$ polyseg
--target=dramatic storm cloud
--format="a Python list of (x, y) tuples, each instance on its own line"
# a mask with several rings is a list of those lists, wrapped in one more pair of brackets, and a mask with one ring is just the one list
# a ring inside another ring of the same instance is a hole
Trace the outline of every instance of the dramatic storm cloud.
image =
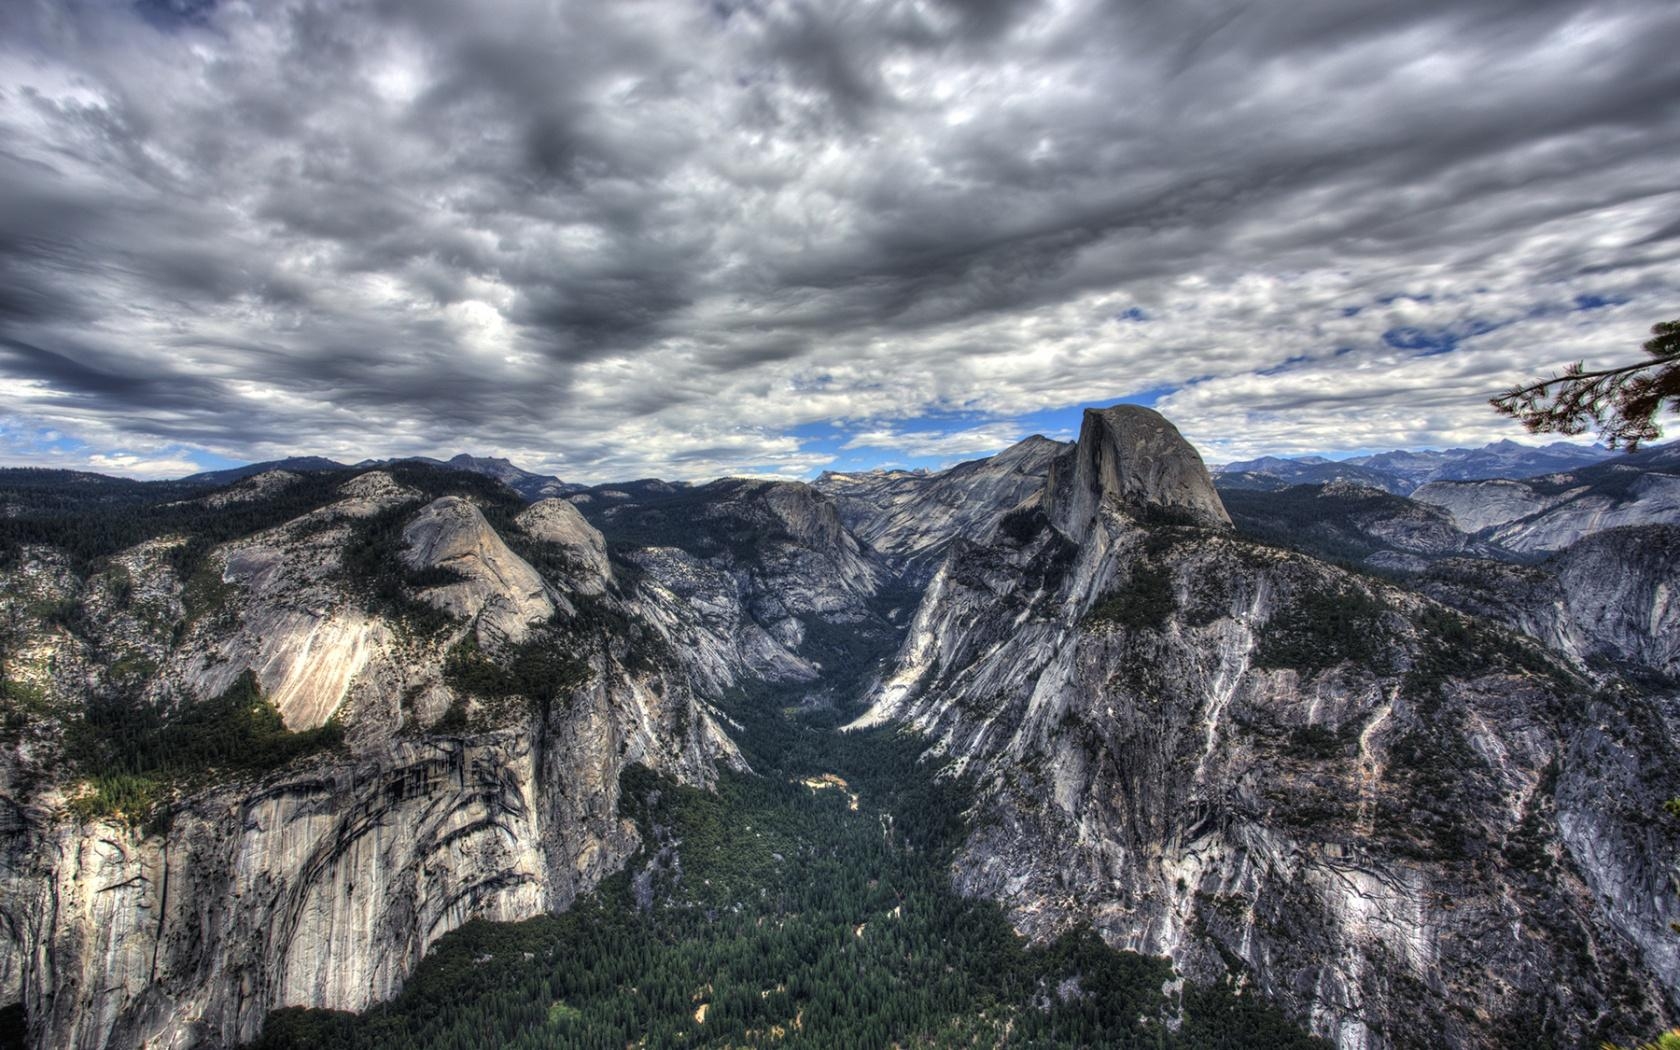
[(473, 450), (576, 479), (810, 471), (831, 465), (957, 459), (1071, 420), (1071, 406), (1129, 398), (1158, 404), (1210, 457), (1486, 442), (1517, 433), (1484, 400), (1514, 380), (1567, 361), (1627, 359), (1652, 323), (1680, 312), (1680, 7), (1668, 0), (1291, 0), (1144, 2), (652, 0), (470, 4), (447, 0), (328, 3), (11, 0), (0, 13), (0, 458), (159, 475), (201, 463), (309, 452), (344, 458)]

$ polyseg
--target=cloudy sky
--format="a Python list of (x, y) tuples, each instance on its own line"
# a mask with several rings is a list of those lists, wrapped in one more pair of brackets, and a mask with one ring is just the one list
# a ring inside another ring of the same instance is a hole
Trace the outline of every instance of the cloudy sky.
[(1473, 444), (1526, 435), (1484, 404), (1510, 382), (1574, 359), (1610, 364), (1634, 356), (1651, 323), (1680, 315), (1680, 12), (1673, 0), (1041, 0), (667, 0), (282, 2), (10, 0), (0, 6), (0, 459), (153, 476), (301, 452), (344, 458), (475, 451), (576, 480), (944, 463), (993, 450), (1035, 430), (1063, 437), (1083, 406), (1124, 399), (1156, 405), (1216, 462), (1251, 455)]

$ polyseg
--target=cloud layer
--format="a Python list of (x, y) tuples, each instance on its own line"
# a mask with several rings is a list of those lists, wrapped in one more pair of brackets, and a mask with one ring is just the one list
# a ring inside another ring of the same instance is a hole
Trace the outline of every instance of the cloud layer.
[[(510, 2), (112, 3), (20, 0), (0, 12), (0, 434), (68, 433), (109, 462), (172, 463), (197, 450), (234, 458), (490, 453), (573, 479), (804, 471), (857, 461), (837, 452), (965, 454), (1014, 435), (1030, 413), (1148, 393), (1210, 456), (1487, 442), (1513, 433), (1484, 403), (1509, 382), (1566, 361), (1627, 358), (1653, 322), (1680, 313), (1680, 8), (1666, 1), (1202, 0), (1177, 4), (977, 0)], [(826, 449), (800, 436), (819, 420), (837, 423), (852, 437)]]

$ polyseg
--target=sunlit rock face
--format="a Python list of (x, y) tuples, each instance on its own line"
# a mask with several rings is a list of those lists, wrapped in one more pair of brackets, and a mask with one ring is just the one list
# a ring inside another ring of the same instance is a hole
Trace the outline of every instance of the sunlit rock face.
[(1070, 446), (1034, 435), (991, 457), (967, 462), (942, 472), (882, 471), (823, 474), (813, 486), (835, 499), (841, 518), (858, 538), (884, 556), (904, 578), (920, 586), (933, 576), (949, 545), (960, 540), (973, 540), (988, 535), (1005, 513), (1043, 488), (1052, 462)]
[[(284, 525), (230, 543), (210, 554), (202, 573), (213, 578), (209, 608), (190, 614), (179, 603), (184, 581), (173, 581), (175, 606), (160, 615), (180, 622), (183, 645), (157, 648), (148, 655), (161, 665), (145, 688), (155, 702), (171, 704), (220, 694), (248, 669), (292, 730), (316, 729), (334, 715), (348, 698), (352, 685), (373, 664), (389, 660), (393, 639), (388, 625), (371, 616), (345, 593), (339, 557), (353, 521), (416, 501), (417, 494), (400, 488), (388, 475), (371, 472), (341, 486), (338, 500)], [(131, 565), (129, 577), (138, 580), (172, 580), (172, 573), (162, 556)], [(261, 485), (274, 471), (242, 481), (228, 491), (236, 493)], [(142, 643), (145, 633), (126, 632), (123, 645)]]
[(460, 581), (422, 589), (421, 599), (458, 619), (477, 620), (481, 631), (514, 643), (522, 642), (531, 627), (547, 621), (556, 611), (551, 586), (527, 563), (512, 552), (490, 526), (476, 506), (464, 499), (454, 496), (441, 498), (425, 506), (403, 529), (403, 562), (413, 569), (444, 569), (458, 576)]
[[(68, 705), (121, 686), (177, 708), (217, 695), (248, 670), (294, 731), (340, 720), (347, 744), (264, 775), (227, 774), (199, 787), (178, 805), (167, 828), (139, 829), (117, 819), (81, 824), (63, 811), (67, 786), (48, 728), (3, 752), (0, 781), (0, 993), (26, 1004), (35, 1046), (60, 1048), (229, 1045), (256, 1037), (268, 1011), (287, 1004), (358, 1011), (395, 993), (432, 942), (473, 917), (511, 921), (562, 908), (620, 866), (638, 844), (633, 826), (617, 814), (619, 772), (636, 761), (698, 785), (740, 759), (690, 684), (697, 678), (682, 660), (632, 660), (624, 638), (590, 636), (573, 623), (568, 595), (588, 589), (622, 616), (641, 616), (637, 594), (605, 595), (601, 566), (584, 564), (584, 579), (547, 580), (508, 547), (472, 502), (453, 496), (429, 502), (377, 471), (353, 479), (314, 512), (211, 550), (196, 581), (179, 581), (169, 566), (173, 540), (149, 543), (112, 559), (135, 584), (121, 604), (110, 598), (114, 568), (83, 576), (47, 548), (6, 577), (5, 602), (59, 601), (84, 609), (79, 633), (30, 623), (18, 639), (45, 695)], [(442, 733), (431, 727), (452, 703), (477, 711), (473, 698), (457, 695), (443, 670), (447, 650), (470, 634), (493, 657), (499, 645), (533, 641), (551, 620), (548, 644), (574, 644), (586, 679), (546, 709), (516, 702)], [(428, 638), (366, 606), (341, 562), (357, 523), (388, 512), (400, 515), (392, 560), (413, 570), (449, 568), (454, 582), (412, 588), (412, 598), (450, 613), (454, 627)], [(542, 541), (601, 553), (599, 537), (569, 521), (563, 535), (550, 508), (526, 522)], [(148, 669), (124, 686), (124, 669), (143, 660)]]
[(529, 537), (558, 549), (573, 563), (571, 578), (572, 586), (581, 593), (598, 594), (605, 592), (612, 579), (612, 571), (604, 538), (583, 516), (572, 503), (559, 499), (545, 499), (535, 503), (516, 518), (516, 523)]
[(1418, 582), (1420, 588), (1440, 601), (1508, 625), (1565, 654), (1589, 669), (1618, 669), (1639, 676), (1680, 681), (1680, 524), (1616, 528), (1592, 534), (1539, 564), (1518, 565), (1481, 560), (1452, 560), (1437, 565)]
[[(1171, 955), (1185, 973), (1211, 979), (1231, 971), (1342, 1048), (1503, 1045), (1516, 1030), (1578, 1046), (1606, 1033), (1635, 1033), (1672, 1008), (1680, 972), (1667, 924), (1680, 916), (1669, 882), (1676, 835), (1657, 817), (1676, 755), (1670, 699), (1632, 694), (1598, 698), (1589, 678), (1519, 636), (1460, 618), (1418, 595), (1230, 535), (1180, 453), (1172, 470), (1126, 472), (1127, 430), (1089, 419), (1081, 440), (1110, 444), (1059, 462), (1047, 495), (1005, 519), (987, 541), (955, 547), (929, 586), (894, 669), (878, 685), (862, 724), (897, 722), (932, 736), (931, 758), (974, 778), (981, 799), (952, 875), (963, 891), (1001, 900), (1023, 932), (1039, 937), (1089, 921), (1114, 945)], [(1161, 505), (1182, 509), (1181, 524), (1162, 524)]]
[(236, 504), (253, 502), (299, 481), (301, 477), (298, 473), (282, 469), (272, 469), (253, 475), (219, 492), (204, 497), (203, 502), (210, 507), (226, 507)]
[(834, 499), (804, 483), (728, 479), (692, 490), (662, 486), (636, 496), (606, 490), (599, 495), (614, 502), (596, 519), (610, 536), (616, 529), (647, 544), (625, 554), (644, 575), (645, 611), (688, 657), (708, 689), (721, 692), (749, 678), (781, 683), (806, 682), (818, 689), (827, 669), (808, 641), (812, 623), (888, 628), (876, 599), (893, 578), (889, 564), (845, 527)]
[(1107, 505), (1156, 514), (1216, 529), (1231, 523), (1199, 454), (1164, 417), (1150, 409), (1130, 404), (1085, 411), (1080, 436), (1073, 449), (1051, 465), (1043, 503), (1057, 529), (1075, 539), (1082, 538), (1100, 506)]
[(1680, 447), (1670, 444), (1575, 471), (1519, 480), (1441, 481), (1421, 486), (1411, 497), (1449, 511), (1460, 528), (1508, 551), (1537, 554), (1561, 550), (1587, 536), (1613, 528), (1680, 522)]
[(608, 728), (612, 713), (599, 711), (543, 734), (519, 728), (480, 738), (393, 743), (387, 753), (352, 763), (327, 763), (239, 791), (225, 788), (195, 800), (164, 836), (139, 836), (119, 826), (59, 827), (18, 843), (49, 870), (8, 874), (8, 905), (48, 921), (23, 931), (25, 966), (37, 969), (22, 986), (29, 1013), (48, 1035), (39, 1045), (81, 1047), (231, 1043), (256, 1037), (267, 1011), (285, 1004), (359, 1010), (394, 994), (433, 940), (473, 917), (513, 921), (560, 908), (622, 864), (637, 842), (632, 828), (616, 817), (619, 735)]

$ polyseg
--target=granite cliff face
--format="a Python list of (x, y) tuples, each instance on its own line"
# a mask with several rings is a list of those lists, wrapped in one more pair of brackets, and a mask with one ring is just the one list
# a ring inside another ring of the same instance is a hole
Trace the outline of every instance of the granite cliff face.
[(558, 499), (545, 499), (533, 504), (516, 518), (516, 523), (522, 531), (533, 539), (554, 548), (570, 563), (567, 578), (574, 589), (580, 593), (597, 594), (604, 593), (613, 581), (613, 573), (604, 538), (571, 503)]
[(1034, 435), (991, 457), (964, 463), (937, 473), (884, 471), (856, 474), (826, 473), (813, 486), (834, 499), (844, 522), (859, 539), (873, 547), (909, 582), (924, 584), (937, 569), (947, 547), (955, 541), (976, 539), (988, 534), (1005, 513), (1044, 486), (1052, 462), (1069, 447), (1065, 444)]
[(1680, 682), (1680, 546), (1680, 524), (1616, 528), (1586, 537), (1541, 564), (1521, 565), (1481, 560), (1453, 560), (1436, 564), (1419, 582), (1420, 589), (1444, 603), (1507, 625), (1570, 657), (1582, 668), (1629, 673), (1636, 677)]
[[(7, 689), (24, 689), (44, 717), (12, 727), (0, 775), (0, 992), (26, 1005), (34, 1046), (68, 1048), (229, 1045), (255, 1037), (268, 1010), (290, 1004), (359, 1010), (394, 993), (431, 942), (474, 916), (509, 921), (560, 908), (620, 866), (637, 844), (633, 825), (617, 815), (618, 773), (631, 761), (704, 785), (736, 752), (693, 689), (693, 675), (640, 611), (637, 591), (606, 594), (599, 535), (563, 510), (532, 508), (520, 526), (577, 562), (584, 578), (546, 577), (507, 545), (474, 501), (455, 494), (431, 499), (381, 471), (354, 477), (307, 514), (213, 547), (191, 579), (180, 579), (169, 560), (183, 540), (163, 537), (83, 568), (50, 547), (31, 548), (5, 579)], [(140, 823), (135, 812), (81, 810), (63, 756), (74, 749), (63, 728), (83, 706), (134, 695), (177, 722), (249, 674), (291, 731), (342, 725), (344, 743), (265, 769), (235, 769), (173, 782), (158, 819)], [(498, 693), (479, 695), (451, 661), (507, 662), (529, 652), (549, 653), (567, 669), (545, 704)], [(357, 586), (353, 551), (409, 582), (381, 605)], [(401, 609), (438, 609), (441, 620), (410, 620)], [(64, 611), (44, 622), (30, 612), (47, 604)], [(633, 637), (602, 623), (642, 623)]]
[(1198, 453), (1160, 413), (1140, 406), (1118, 405), (1106, 409), (1085, 411), (1078, 443), (1051, 465), (1042, 502), (1056, 528), (1074, 541), (1082, 540), (1101, 506), (1115, 507), (1147, 516), (1213, 528), (1228, 527), (1231, 523)]
[(1522, 480), (1442, 481), (1424, 485), (1411, 494), (1414, 499), (1437, 506), (1451, 514), (1461, 529), (1513, 552), (1540, 554), (1560, 550), (1586, 536), (1615, 527), (1680, 522), (1680, 447), (1667, 445), (1601, 463), (1585, 469)]
[(411, 570), (441, 570), (456, 580), (420, 589), (417, 597), (455, 619), (474, 621), (480, 640), (524, 641), (532, 627), (546, 622), (557, 613), (559, 597), (534, 568), (511, 552), (472, 503), (458, 496), (444, 496), (424, 506), (403, 528), (401, 561)]
[[(1612, 696), (1536, 645), (1404, 591), (1229, 534), (1200, 461), (1163, 426), (1089, 417), (1073, 459), (1059, 461), (1044, 495), (1005, 518), (986, 541), (956, 547), (929, 586), (894, 670), (882, 680), (860, 725), (892, 721), (930, 734), (934, 753), (978, 784), (972, 832), (952, 871), (963, 890), (1001, 900), (1024, 932), (1039, 936), (1089, 921), (1113, 944), (1172, 956), (1184, 972), (1208, 979), (1231, 971), (1342, 1047), (1581, 1044), (1601, 1035), (1631, 1035), (1672, 1009), (1680, 975), (1667, 924), (1680, 914), (1670, 883), (1675, 834), (1654, 821), (1676, 753), (1670, 701), (1632, 693)], [(1128, 474), (1132, 446), (1172, 463)]]
[(609, 537), (624, 546), (625, 560), (644, 576), (648, 613), (688, 657), (706, 688), (717, 693), (751, 680), (820, 683), (833, 656), (811, 632), (829, 625), (884, 632), (894, 630), (887, 618), (893, 609), (878, 599), (893, 578), (887, 563), (846, 529), (834, 500), (806, 484), (728, 479), (699, 487), (644, 487), (633, 493), (616, 488), (588, 494), (580, 509)]

